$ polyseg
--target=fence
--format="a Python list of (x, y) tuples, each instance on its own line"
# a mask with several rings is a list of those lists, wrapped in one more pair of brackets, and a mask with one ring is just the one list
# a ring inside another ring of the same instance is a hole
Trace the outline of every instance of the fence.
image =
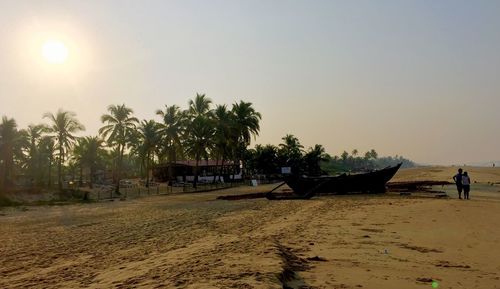
[(193, 188), (193, 185), (189, 183), (179, 185), (170, 186), (166, 183), (153, 183), (148, 187), (141, 185), (137, 185), (122, 187), (120, 187), (120, 194), (115, 194), (115, 186), (95, 186), (88, 194), (88, 198), (92, 200), (98, 200), (123, 199), (131, 199), (154, 195), (164, 195), (182, 193), (195, 193), (227, 188), (241, 185), (241, 183), (209, 183), (197, 184), (197, 188)]

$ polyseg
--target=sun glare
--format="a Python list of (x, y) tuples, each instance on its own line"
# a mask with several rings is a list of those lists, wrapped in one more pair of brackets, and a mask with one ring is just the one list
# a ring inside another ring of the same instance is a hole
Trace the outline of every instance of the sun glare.
[(47, 40), (42, 46), (42, 55), (48, 63), (60, 64), (65, 62), (67, 58), (69, 53), (67, 48), (65, 44), (63, 42), (56, 40)]

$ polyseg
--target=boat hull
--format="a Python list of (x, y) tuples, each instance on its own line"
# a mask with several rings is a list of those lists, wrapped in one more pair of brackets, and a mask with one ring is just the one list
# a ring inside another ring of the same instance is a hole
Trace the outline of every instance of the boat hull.
[(385, 192), (386, 183), (395, 175), (401, 166), (401, 163), (395, 166), (367, 173), (354, 174), (350, 175), (345, 174), (338, 176), (305, 177), (295, 178), (291, 177), (285, 180), (287, 184), (295, 193), (300, 195), (305, 194), (345, 194), (354, 192), (369, 193), (381, 193)]

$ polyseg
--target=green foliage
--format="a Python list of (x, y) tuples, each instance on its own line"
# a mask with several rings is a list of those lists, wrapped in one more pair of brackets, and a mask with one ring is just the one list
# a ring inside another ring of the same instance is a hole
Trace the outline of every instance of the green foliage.
[(187, 123), (187, 113), (183, 111), (176, 105), (169, 106), (165, 105), (165, 111), (157, 110), (155, 114), (161, 116), (163, 122), (159, 126), (159, 132), (161, 136), (161, 144), (159, 145), (158, 154), (159, 158), (163, 160), (165, 155), (170, 163), (176, 162), (178, 155), (183, 153), (182, 148), (182, 137), (185, 132)]
[(358, 156), (358, 151), (354, 149), (350, 156), (345, 150), (340, 156), (335, 156), (330, 158), (326, 161), (322, 162), (322, 169), (331, 174), (340, 173), (357, 172), (370, 171), (396, 165), (402, 162), (402, 167), (414, 167), (415, 163), (400, 156), (390, 157), (383, 157), (379, 158), (378, 154), (374, 149), (368, 151), (362, 156)]
[(85, 128), (76, 118), (76, 114), (72, 112), (66, 111), (60, 109), (55, 113), (57, 114), (45, 113), (43, 118), (47, 118), (50, 120), (51, 124), (48, 129), (49, 132), (53, 133), (56, 141), (58, 154), (58, 182), (59, 190), (62, 190), (63, 178), (62, 166), (63, 166), (67, 152), (71, 147), (75, 140), (74, 133), (84, 130)]
[(74, 135), (85, 128), (77, 119), (75, 113), (60, 109), (55, 113), (45, 113), (42, 118), (48, 119), (49, 124), (30, 125), (26, 130), (18, 130), (15, 121), (5, 117), (0, 127), (0, 185), (15, 183), (24, 186), (51, 186), (54, 163), (57, 163), (57, 183), (61, 193), (69, 176), (73, 180), (79, 175), (79, 185), (83, 185), (85, 176), (92, 187), (97, 172), (101, 181), (109, 179), (111, 173), (118, 193), (120, 178), (127, 177), (145, 176), (147, 185), (149, 181), (149, 173), (154, 164), (166, 161), (172, 163), (181, 158), (195, 159), (197, 164), (202, 160), (211, 158), (216, 159), (222, 172), (224, 162), (230, 160), (237, 164), (243, 161), (249, 144), (259, 133), (261, 114), (254, 109), (252, 103), (242, 101), (234, 103), (230, 109), (225, 105), (219, 105), (212, 109), (212, 100), (205, 95), (197, 93), (193, 99), (189, 100), (187, 109), (183, 110), (176, 105), (168, 106), (155, 112), (162, 118), (160, 123), (153, 120), (145, 120), (140, 123), (133, 114), (133, 110), (125, 105), (110, 105), (101, 117), (102, 126), (99, 130), (99, 137), (78, 137)]
[(108, 145), (115, 148), (118, 154), (118, 158), (115, 162), (115, 168), (116, 172), (115, 177), (116, 187), (115, 191), (119, 194), (119, 184), (121, 177), (122, 166), (125, 149), (132, 146), (130, 140), (133, 139), (137, 123), (139, 122), (137, 118), (133, 117), (133, 110), (123, 105), (109, 105), (108, 110), (109, 114), (105, 114), (101, 116), (101, 122), (105, 124), (99, 131), (103, 138), (107, 139)]
[(280, 174), (280, 167), (291, 167), (293, 174), (320, 175), (325, 173), (321, 168), (320, 164), (330, 158), (321, 145), (317, 144), (306, 151), (305, 152), (297, 137), (288, 134), (281, 139), (283, 142), (277, 147), (273, 145), (256, 145), (254, 149), (248, 150), (246, 157), (246, 161), (251, 172), (255, 174), (273, 175)]
[(137, 155), (140, 158), (142, 167), (145, 168), (146, 174), (146, 186), (149, 186), (149, 173), (154, 157), (156, 151), (161, 142), (160, 125), (153, 120), (143, 120), (135, 133), (133, 137), (134, 141), (132, 143), (132, 153)]
[(357, 149), (353, 150), (351, 155), (345, 151), (339, 156), (331, 156), (327, 154), (323, 146), (318, 144), (309, 148), (305, 151), (298, 138), (292, 135), (287, 135), (281, 139), (283, 141), (278, 147), (271, 145), (257, 145), (246, 153), (245, 158), (251, 173), (256, 174), (274, 175), (280, 173), (280, 167), (291, 167), (293, 174), (299, 175), (303, 174), (311, 176), (315, 176), (327, 174), (335, 174), (339, 173), (368, 171), (396, 165), (403, 162), (403, 167), (412, 167), (416, 165), (413, 162), (400, 156), (379, 158), (377, 152), (373, 149), (360, 156)]
[[(350, 155), (346, 150), (339, 156), (330, 157), (322, 146), (318, 144), (306, 149), (294, 135), (286, 134), (279, 145), (257, 145), (252, 149), (247, 149), (251, 142), (259, 135), (260, 129), (261, 114), (255, 110), (252, 103), (241, 101), (234, 103), (230, 108), (226, 105), (213, 105), (212, 100), (205, 95), (197, 93), (193, 99), (189, 100), (187, 109), (183, 110), (176, 105), (165, 106), (163, 110), (155, 111), (162, 121), (146, 120), (140, 122), (133, 114), (133, 110), (125, 105), (111, 105), (101, 117), (103, 125), (99, 130), (100, 136), (78, 138), (74, 135), (85, 128), (78, 121), (74, 113), (59, 109), (55, 114), (46, 113), (43, 117), (49, 120), (49, 124), (30, 125), (24, 130), (18, 130), (15, 120), (4, 116), (0, 125), (0, 188), (17, 183), (34, 186), (51, 186), (54, 163), (56, 161), (59, 188), (62, 193), (64, 177), (78, 175), (82, 186), (85, 173), (91, 187), (96, 180), (94, 176), (99, 175), (102, 182), (112, 177), (118, 193), (120, 178), (144, 176), (148, 186), (150, 171), (155, 164), (165, 162), (173, 163), (182, 158), (196, 161), (194, 186), (197, 186), (198, 162), (211, 158), (219, 164), (221, 175), (224, 162), (243, 163), (243, 174), (280, 175), (280, 167), (291, 167), (293, 174), (319, 175), (328, 173), (353, 172), (376, 169), (402, 162), (404, 167), (414, 166), (414, 163), (402, 157), (379, 157), (375, 149), (362, 154), (355, 148)], [(235, 167), (233, 174), (238, 173), (239, 169)]]

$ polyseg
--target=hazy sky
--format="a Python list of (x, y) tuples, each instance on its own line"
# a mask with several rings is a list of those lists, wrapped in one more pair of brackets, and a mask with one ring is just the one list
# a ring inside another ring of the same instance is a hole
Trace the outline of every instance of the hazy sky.
[[(217, 103), (231, 104), (241, 99), (252, 102), (263, 117), (258, 143), (278, 143), (287, 132), (296, 135), (306, 147), (321, 143), (332, 155), (356, 148), (363, 152), (374, 147), (381, 155), (402, 155), (421, 163), (446, 164), (500, 160), (500, 1), (272, 1), (207, 1), (16, 1), (1, 0), (0, 5), (0, 114), (15, 118), (20, 126), (42, 122), (42, 114), (60, 108), (75, 111), (87, 128), (87, 134), (95, 134), (101, 125), (99, 118), (109, 104), (124, 103), (133, 108), (138, 118), (156, 118), (154, 111), (166, 104), (184, 107), (197, 92), (205, 93)], [(46, 63), (41, 56), (41, 46), (47, 38), (61, 40), (69, 49), (68, 62), (58, 65)]]

